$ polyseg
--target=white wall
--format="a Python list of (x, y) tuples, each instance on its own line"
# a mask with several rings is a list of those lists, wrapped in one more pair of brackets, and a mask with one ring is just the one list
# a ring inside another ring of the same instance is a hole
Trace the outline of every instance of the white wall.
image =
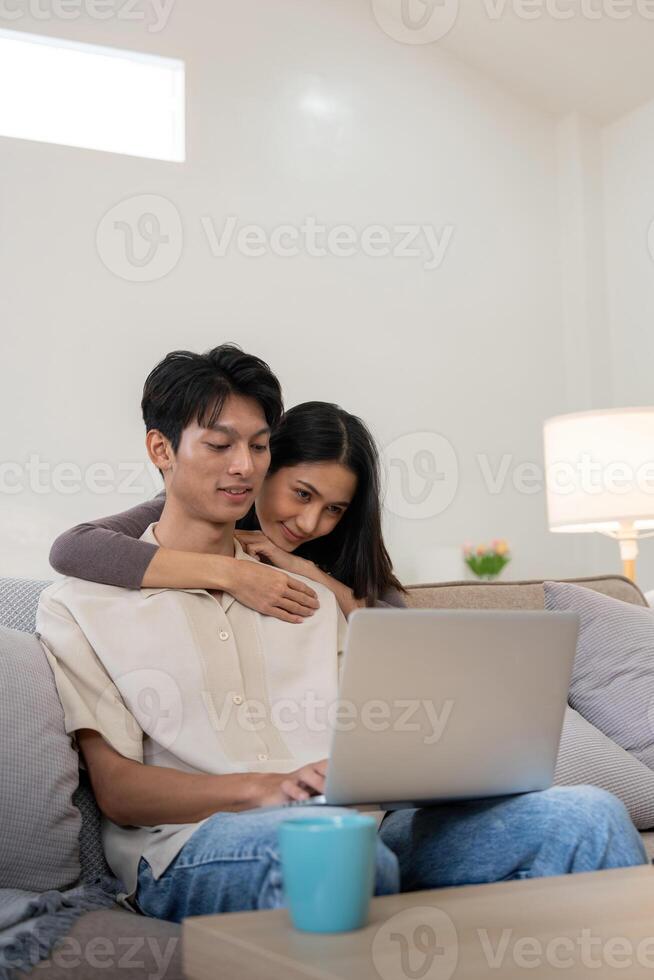
[(654, 360), (654, 256), (654, 234), (651, 250), (648, 246), (648, 231), (654, 219), (654, 185), (651, 178), (654, 167), (654, 100), (604, 130), (606, 225), (607, 252), (609, 260), (609, 291), (611, 326), (614, 345), (614, 382), (616, 397), (621, 404), (653, 404), (651, 364)]
[[(605, 197), (605, 228), (607, 252), (609, 307), (613, 364), (613, 380), (615, 405), (654, 405), (653, 367), (654, 358), (654, 230), (648, 243), (649, 228), (654, 220), (654, 105), (652, 101), (606, 128), (603, 133)], [(644, 588), (654, 588), (654, 540), (641, 542), (637, 578)]]
[[(442, 433), (452, 444), (459, 464), (458, 490), (446, 511), (419, 518), (388, 516), (390, 550), (404, 579), (459, 576), (458, 546), (466, 539), (508, 538), (516, 551), (510, 577), (563, 576), (597, 571), (587, 539), (548, 533), (543, 492), (519, 493), (510, 482), (515, 464), (542, 461), (542, 419), (574, 408), (566, 373), (557, 194), (561, 174), (555, 120), (530, 108), (434, 47), (396, 44), (377, 27), (364, 0), (187, 0), (176, 5), (165, 31), (149, 34), (145, 26), (121, 21), (19, 22), (22, 29), (181, 57), (187, 64), (188, 156), (185, 165), (158, 162), (0, 138), (0, 322), (2, 326), (2, 458), (23, 465), (33, 453), (51, 464), (68, 460), (84, 470), (98, 460), (115, 467), (144, 458), (139, 389), (147, 372), (164, 353), (179, 346), (199, 350), (230, 339), (267, 358), (282, 380), (289, 405), (310, 398), (331, 399), (367, 419), (382, 444), (421, 431)], [(220, 230), (227, 214), (269, 229), (314, 215), (326, 225), (451, 224), (454, 233), (441, 268), (428, 271), (417, 258), (212, 256), (200, 220), (209, 215)], [(36, 492), (0, 493), (0, 574), (48, 576), (47, 552), (52, 538), (72, 522), (129, 506), (152, 491), (143, 477), (141, 494)], [(96, 229), (104, 214), (121, 200), (143, 194), (163, 195), (178, 209), (183, 225), (182, 258), (170, 274), (152, 283), (127, 282), (106, 269), (95, 250)], [(512, 458), (503, 490), (489, 493), (479, 470), (478, 453), (495, 472), (505, 455)], [(416, 441), (399, 444), (412, 465)]]

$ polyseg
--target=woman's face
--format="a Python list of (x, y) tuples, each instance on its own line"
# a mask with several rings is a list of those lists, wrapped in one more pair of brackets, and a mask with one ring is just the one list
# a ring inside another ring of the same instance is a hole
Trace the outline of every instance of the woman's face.
[(285, 551), (292, 552), (302, 544), (330, 533), (342, 518), (356, 491), (357, 478), (350, 469), (337, 462), (299, 464), (281, 469), (266, 478), (256, 501), (256, 511), (262, 531), (272, 542)]

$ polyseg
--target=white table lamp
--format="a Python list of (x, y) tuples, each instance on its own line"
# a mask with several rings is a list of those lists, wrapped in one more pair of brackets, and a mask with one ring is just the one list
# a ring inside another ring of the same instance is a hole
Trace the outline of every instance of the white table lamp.
[(544, 423), (544, 443), (549, 529), (556, 533), (598, 532), (618, 540), (625, 575), (634, 581), (639, 538), (654, 536), (654, 406), (589, 411), (553, 417)]

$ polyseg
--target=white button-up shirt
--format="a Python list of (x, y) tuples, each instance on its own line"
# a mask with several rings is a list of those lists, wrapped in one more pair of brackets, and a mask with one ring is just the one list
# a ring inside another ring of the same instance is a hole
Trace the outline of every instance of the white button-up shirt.
[[(330, 736), (328, 708), (338, 697), (338, 653), (342, 648), (346, 623), (331, 590), (305, 579), (318, 595), (321, 609), (297, 625), (259, 614), (225, 593), (213, 594), (203, 589), (151, 589), (129, 590), (68, 578), (49, 586), (41, 595), (36, 625), (53, 669), (69, 734), (85, 727), (99, 732), (112, 747), (128, 758), (151, 765), (166, 766), (193, 773), (286, 772), (328, 756)], [(136, 891), (139, 858), (144, 856), (158, 878), (200, 824), (123, 828), (103, 819), (103, 840), (108, 863), (132, 895)], [(235, 558), (252, 560), (235, 541)], [(152, 525), (143, 534), (141, 539), (156, 543)]]

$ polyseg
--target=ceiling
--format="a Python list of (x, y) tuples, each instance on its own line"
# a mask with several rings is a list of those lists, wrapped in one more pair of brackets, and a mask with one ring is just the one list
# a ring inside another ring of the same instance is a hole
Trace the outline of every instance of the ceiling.
[[(459, 0), (458, 16), (449, 33), (435, 42), (465, 61), (556, 115), (577, 110), (600, 123), (608, 123), (654, 97), (654, 0)], [(424, 11), (432, 4), (443, 5), (457, 0), (425, 0), (408, 0)], [(537, 19), (524, 19), (524, 12), (538, 12)], [(569, 19), (561, 19), (556, 11), (573, 14)], [(615, 19), (615, 10), (627, 15), (623, 20)], [(642, 15), (647, 10), (650, 20)]]

